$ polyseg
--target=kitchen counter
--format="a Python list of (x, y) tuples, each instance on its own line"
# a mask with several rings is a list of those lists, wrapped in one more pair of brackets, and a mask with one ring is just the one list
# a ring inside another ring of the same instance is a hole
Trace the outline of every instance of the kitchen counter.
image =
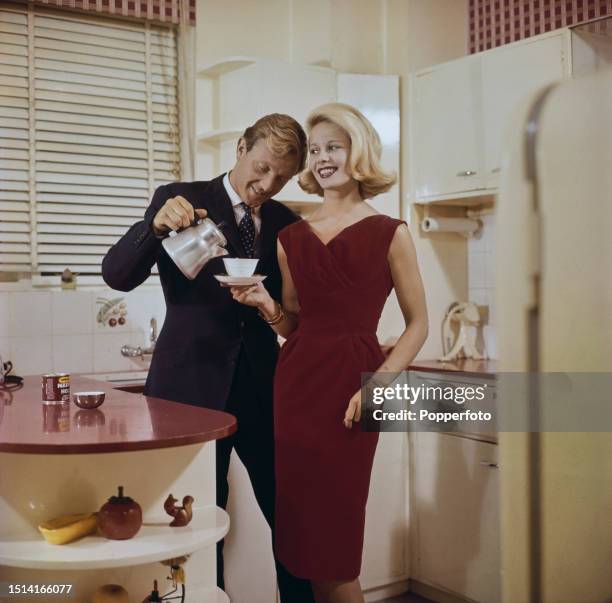
[(104, 391), (106, 395), (104, 403), (95, 410), (80, 409), (73, 402), (61, 404), (42, 404), (41, 399), (41, 376), (26, 376), (21, 388), (12, 392), (12, 401), (0, 408), (0, 452), (51, 454), (106, 453), (156, 449), (202, 443), (231, 435), (236, 429), (236, 419), (228, 413), (201, 408), (128, 392), (113, 388), (112, 384), (77, 376), (71, 377), (71, 392), (86, 391)]
[[(0, 491), (0, 581), (24, 584), (44, 583), (73, 584), (73, 599), (84, 602), (90, 601), (94, 590), (104, 583), (120, 583), (130, 592), (130, 601), (140, 601), (150, 590), (155, 579), (167, 593), (167, 568), (160, 561), (186, 555), (187, 603), (217, 603), (229, 601), (225, 593), (216, 587), (216, 544), (229, 530), (229, 515), (216, 506), (215, 467), (215, 440), (231, 435), (236, 429), (236, 419), (228, 413), (195, 407), (118, 389), (123, 386), (76, 375), (71, 377), (71, 391), (105, 391), (106, 399), (98, 409), (82, 410), (73, 403), (45, 404), (41, 403), (41, 376), (26, 377), (21, 388), (10, 391), (0, 389), (0, 463), (4, 470)], [(123, 541), (109, 540), (94, 534), (62, 546), (46, 543), (37, 528), (40, 523), (65, 514), (95, 512), (112, 495), (117, 493), (118, 485), (142, 507), (143, 524), (136, 537)], [(180, 501), (187, 495), (193, 496), (193, 519), (187, 527), (171, 528), (163, 505), (170, 493)], [(26, 597), (23, 603), (34, 603), (37, 597)]]
[(444, 372), (454, 373), (484, 378), (495, 378), (498, 371), (498, 361), (489, 359), (482, 360), (466, 359), (458, 359), (453, 361), (425, 360), (416, 360), (410, 365), (408, 370), (415, 371)]

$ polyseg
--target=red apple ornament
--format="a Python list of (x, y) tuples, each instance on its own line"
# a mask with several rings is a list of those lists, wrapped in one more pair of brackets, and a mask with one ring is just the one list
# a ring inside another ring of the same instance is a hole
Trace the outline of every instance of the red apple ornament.
[(142, 524), (142, 511), (140, 505), (131, 498), (123, 495), (123, 486), (118, 486), (118, 496), (112, 496), (101, 508), (97, 515), (98, 525), (100, 531), (102, 535), (109, 539), (118, 540), (122, 540), (132, 538), (139, 530)]

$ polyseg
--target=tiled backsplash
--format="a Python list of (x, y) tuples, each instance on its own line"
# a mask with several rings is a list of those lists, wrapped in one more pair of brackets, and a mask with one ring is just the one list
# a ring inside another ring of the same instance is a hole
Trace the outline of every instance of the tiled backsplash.
[(490, 358), (497, 358), (495, 296), (495, 217), (491, 214), (481, 216), (483, 226), (480, 237), (468, 240), (468, 276), (469, 300), (483, 307), (488, 307), (488, 315), (485, 319), (482, 331), (484, 343), (487, 354)]
[[(165, 306), (160, 286), (146, 286), (132, 292), (122, 293), (103, 288), (97, 290), (43, 291), (37, 290), (0, 292), (0, 353), (5, 361), (9, 359), (13, 362), (15, 374), (23, 375), (57, 371), (76, 373), (94, 373), (118, 371), (136, 371), (148, 368), (149, 359), (122, 357), (120, 350), (124, 344), (149, 346), (149, 324), (152, 317), (156, 318), (159, 332), (165, 316)], [(119, 324), (120, 312), (118, 306), (115, 314), (108, 314), (115, 319), (115, 326), (110, 326), (108, 318), (103, 324), (96, 321), (100, 306), (99, 299), (112, 299), (122, 298), (125, 324)]]

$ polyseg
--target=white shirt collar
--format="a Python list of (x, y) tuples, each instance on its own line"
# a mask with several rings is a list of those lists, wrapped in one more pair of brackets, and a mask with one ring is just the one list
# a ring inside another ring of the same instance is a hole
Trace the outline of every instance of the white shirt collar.
[(239, 195), (233, 188), (230, 181), (229, 176), (229, 172), (227, 172), (223, 179), (223, 183), (227, 193), (231, 201), (233, 207), (239, 206), (243, 202)]
[[(243, 201), (238, 194), (233, 188), (229, 179), (229, 172), (224, 175), (223, 182), (226, 191), (230, 199), (234, 213), (236, 224), (239, 224), (245, 214), (245, 210), (242, 205)], [(253, 219), (255, 227), (257, 233), (259, 233), (261, 228), (261, 223), (260, 208), (256, 207), (251, 209), (251, 215)]]

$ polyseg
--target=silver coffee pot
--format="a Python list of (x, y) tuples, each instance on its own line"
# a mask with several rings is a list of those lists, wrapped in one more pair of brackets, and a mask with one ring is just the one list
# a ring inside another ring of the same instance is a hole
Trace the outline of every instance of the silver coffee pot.
[(208, 218), (197, 220), (195, 225), (178, 232), (172, 230), (167, 238), (162, 241), (162, 245), (170, 257), (181, 271), (188, 279), (193, 280), (208, 261), (216, 257), (229, 255), (225, 247), (227, 240), (217, 225)]

